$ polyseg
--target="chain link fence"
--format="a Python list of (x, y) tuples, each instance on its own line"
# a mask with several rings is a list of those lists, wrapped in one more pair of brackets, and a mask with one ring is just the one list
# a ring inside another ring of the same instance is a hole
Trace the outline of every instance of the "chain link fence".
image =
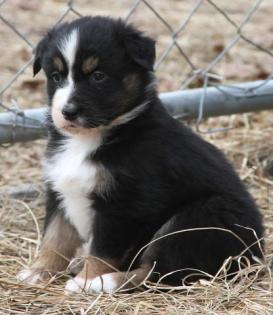
[[(42, 106), (41, 87), (44, 83), (43, 79), (31, 80), (32, 53), (38, 40), (53, 25), (88, 14), (104, 14), (118, 16), (136, 24), (147, 33), (155, 37), (158, 43), (158, 52), (155, 67), (159, 80), (159, 90), (165, 92), (160, 94), (162, 101), (172, 115), (178, 118), (195, 117), (197, 129), (204, 132), (210, 132), (219, 130), (200, 130), (199, 124), (205, 117), (269, 109), (273, 109), (273, 36), (270, 38), (270, 25), (273, 11), (268, 0), (244, 0), (227, 2), (223, 0), (199, 0), (195, 1), (169, 0), (163, 1), (153, 0), (119, 1), (109, 0), (102, 2), (80, 0), (76, 1), (1, 0), (0, 5), (0, 36), (2, 31), (4, 38), (2, 46), (9, 62), (0, 57), (0, 64), (4, 69), (0, 78), (0, 143), (11, 143), (40, 138), (45, 134), (43, 123), (45, 110)], [(23, 45), (23, 49), (11, 49), (8, 43)], [(15, 65), (18, 54), (22, 57), (19, 65)], [(36, 99), (31, 99), (29, 95), (37, 95)]]

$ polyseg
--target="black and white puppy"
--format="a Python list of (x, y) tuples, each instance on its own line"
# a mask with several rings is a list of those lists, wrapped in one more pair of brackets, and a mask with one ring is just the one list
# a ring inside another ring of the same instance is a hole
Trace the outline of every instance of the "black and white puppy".
[[(154, 85), (153, 67), (155, 56), (155, 45), (154, 41), (123, 21), (104, 17), (86, 17), (56, 27), (38, 44), (34, 66), (34, 75), (42, 68), (46, 74), (50, 107), (49, 122), (49, 139), (44, 166), (44, 173), (47, 185), (47, 208), (44, 234), (39, 256), (30, 268), (20, 272), (19, 277), (31, 284), (45, 280), (49, 275), (66, 269), (71, 259), (79, 254), (87, 256), (83, 270), (66, 283), (66, 289), (71, 291), (104, 292), (113, 292), (128, 279), (134, 278), (126, 287), (141, 283), (149, 273), (150, 269), (154, 266), (150, 279), (155, 280), (163, 276), (162, 283), (178, 285), (184, 280), (192, 281), (210, 275), (215, 275), (225, 259), (243, 254), (253, 263), (255, 257), (262, 257), (262, 249), (257, 242), (263, 235), (262, 218), (253, 200), (222, 153), (212, 145), (203, 140), (182, 124), (170, 117), (160, 102)], [(126, 273), (128, 266), (139, 250), (150, 241), (135, 260), (132, 271)], [(234, 258), (230, 264), (229, 273), (235, 273), (239, 263)]]

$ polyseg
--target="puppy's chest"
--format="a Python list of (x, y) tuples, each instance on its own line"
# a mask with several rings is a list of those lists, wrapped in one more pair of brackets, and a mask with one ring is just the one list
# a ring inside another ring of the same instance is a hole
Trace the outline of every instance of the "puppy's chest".
[(87, 148), (78, 148), (78, 149), (74, 146), (64, 145), (61, 151), (54, 154), (53, 156), (46, 160), (45, 171), (45, 175), (47, 180), (48, 180), (53, 184), (53, 188), (58, 192), (68, 197), (71, 196), (77, 197), (82, 196), (86, 196), (93, 191), (96, 185), (96, 179), (98, 171), (97, 165), (88, 159), (88, 153)]
[(86, 240), (89, 236), (94, 214), (94, 210), (92, 206), (93, 202), (91, 198), (92, 192), (105, 193), (111, 181), (110, 176), (104, 168), (96, 163), (92, 162), (90, 158), (91, 153), (98, 147), (92, 143), (72, 140), (63, 143), (58, 150), (45, 160), (44, 171), (46, 180), (50, 182), (53, 188), (59, 195), (65, 215), (76, 228), (81, 236)]

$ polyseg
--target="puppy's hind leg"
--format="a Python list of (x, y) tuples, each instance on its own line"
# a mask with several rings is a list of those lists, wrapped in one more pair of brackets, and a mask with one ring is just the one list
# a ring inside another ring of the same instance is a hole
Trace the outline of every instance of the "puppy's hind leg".
[(125, 289), (132, 289), (140, 285), (143, 281), (149, 275), (150, 269), (149, 265), (142, 265), (138, 268), (134, 270), (127, 272), (121, 272), (117, 271), (113, 272), (116, 268), (104, 261), (95, 257), (90, 256), (86, 261), (85, 265), (82, 271), (74, 278), (68, 281), (65, 288), (67, 292), (79, 292), (83, 291), (86, 293), (98, 293), (103, 292), (108, 293), (112, 293), (120, 288)]
[[(161, 283), (169, 285), (181, 285), (185, 280), (190, 282), (215, 275), (221, 267), (226, 259), (230, 257), (236, 257), (243, 252), (250, 262), (254, 262), (253, 256), (262, 257), (262, 253), (257, 243), (257, 239), (251, 229), (255, 230), (259, 239), (262, 234), (259, 219), (255, 212), (251, 213), (251, 208), (246, 215), (242, 211), (242, 207), (234, 202), (233, 204), (227, 204), (225, 198), (217, 197), (202, 203), (193, 205), (176, 214), (172, 217), (156, 232), (150, 245), (145, 249), (141, 259), (141, 263), (148, 264), (156, 263), (151, 280), (158, 281), (161, 277)], [(230, 278), (239, 269), (239, 261), (233, 260), (227, 272)]]
[(69, 263), (71, 258), (75, 255), (76, 251), (81, 245), (82, 241), (74, 227), (63, 217), (62, 213), (56, 213), (51, 220), (46, 229), (41, 245), (40, 251), (38, 257), (30, 268), (21, 270), (16, 277), (22, 281), (29, 284), (33, 284), (48, 280), (51, 276), (60, 271), (65, 270)]
[(140, 267), (131, 271), (127, 272), (117, 272), (107, 273), (97, 277), (90, 281), (86, 287), (88, 292), (92, 292), (99, 293), (99, 292), (112, 293), (120, 289), (132, 290), (140, 286), (142, 283), (149, 275), (151, 268), (149, 265), (141, 265)]

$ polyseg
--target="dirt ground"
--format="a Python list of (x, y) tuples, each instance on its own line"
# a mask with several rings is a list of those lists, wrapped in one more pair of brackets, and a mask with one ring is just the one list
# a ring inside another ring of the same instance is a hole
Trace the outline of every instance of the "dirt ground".
[[(210, 282), (203, 281), (167, 293), (158, 293), (158, 289), (147, 283), (149, 291), (130, 294), (64, 296), (63, 288), (67, 273), (54, 283), (45, 286), (25, 287), (15, 279), (15, 275), (21, 268), (30, 265), (37, 253), (42, 231), (44, 200), (41, 166), (41, 160), (46, 141), (42, 140), (0, 147), (0, 314), (146, 314), (273, 314), (272, 266), (273, 254), (273, 141), (272, 133), (273, 112), (263, 112), (208, 119), (202, 123), (202, 129), (232, 126), (231, 130), (210, 134), (202, 134), (203, 137), (223, 150), (232, 162), (240, 176), (252, 194), (263, 213), (266, 230), (265, 242), (266, 246), (265, 261), (241, 271), (239, 275), (241, 282), (228, 282), (221, 276)], [(236, 30), (209, 2), (205, 0), (187, 27), (178, 37), (178, 41), (197, 69), (206, 67), (235, 36)], [(42, 35), (50, 28), (65, 11), (67, 1), (57, 0), (7, 0), (0, 8), (0, 14), (22, 32), (34, 46)], [(241, 39), (236, 46), (226, 54), (222, 61), (212, 71), (223, 77), (225, 83), (250, 81), (266, 78), (273, 70), (273, 57)], [(0, 20), (0, 86), (4, 86), (14, 75), (23, 64), (31, 58), (32, 49), (28, 46)], [(21, 108), (39, 107), (46, 104), (44, 77), (41, 73), (33, 80), (32, 69), (29, 67), (3, 95), (2, 102), (9, 107), (14, 98)], [(179, 89), (181, 85), (192, 73), (192, 69), (175, 47), (157, 71), (159, 91), (169, 91)], [(272, 22), (273, 8), (271, 1), (263, 1), (256, 13), (243, 29), (244, 35), (273, 53), (273, 26)], [(171, 41), (170, 31), (158, 19), (145, 4), (141, 3), (130, 19), (134, 23), (157, 40), (158, 61), (165, 48)], [(107, 0), (103, 1), (87, 0), (78, 0), (73, 7), (83, 14), (100, 14), (118, 17), (125, 17), (134, 1), (129, 0)], [(148, 3), (176, 29), (186, 18), (196, 2), (192, 0), (148, 0)], [(217, 0), (213, 1), (222, 9), (238, 24), (242, 23), (247, 11), (255, 4), (255, 0), (226, 1)], [(7, 191), (12, 187), (25, 187), (26, 183), (36, 190), (35, 196), (28, 198), (8, 195)], [(197, 87), (203, 83), (198, 77), (189, 87)], [(75, 18), (75, 14), (71, 11), (65, 20)], [(195, 124), (191, 121), (190, 125), (195, 129)]]

